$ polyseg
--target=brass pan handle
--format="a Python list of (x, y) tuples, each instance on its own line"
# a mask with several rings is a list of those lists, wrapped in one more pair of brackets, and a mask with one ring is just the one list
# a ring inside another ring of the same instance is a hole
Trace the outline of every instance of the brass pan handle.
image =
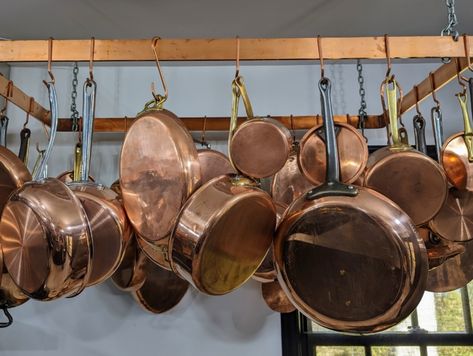
[(234, 79), (234, 81), (238, 88), (244, 104), (246, 113), (248, 119), (253, 119), (254, 115), (252, 107), (246, 87), (245, 83), (244, 82), (243, 77), (239, 76)]
[(5, 306), (1, 308), (7, 319), (7, 321), (5, 322), (0, 322), (0, 328), (4, 328), (8, 327), (13, 324), (13, 319), (7, 308)]

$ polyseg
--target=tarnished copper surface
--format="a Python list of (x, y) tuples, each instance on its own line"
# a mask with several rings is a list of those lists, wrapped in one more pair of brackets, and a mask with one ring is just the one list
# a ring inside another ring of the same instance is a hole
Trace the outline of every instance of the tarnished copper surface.
[(124, 205), (128, 216), (138, 234), (150, 241), (161, 240), (171, 233), (177, 216), (182, 205), (193, 191), (199, 186), (201, 180), (200, 167), (196, 150), (191, 136), (176, 116), (167, 110), (154, 110), (141, 113), (128, 131), (123, 144), (121, 152), (119, 172)]
[(452, 187), (449, 191), (446, 201), (438, 213), (429, 223), (430, 228), (443, 238), (452, 241), (466, 242), (473, 239), (473, 192), (466, 190), (459, 190)]
[[(361, 175), (366, 165), (368, 158), (368, 149), (366, 141), (360, 133), (352, 126), (347, 124), (337, 123), (335, 125), (338, 130), (337, 137), (336, 135), (340, 167), (341, 181), (347, 183), (352, 183)], [(298, 163), (302, 173), (315, 185), (319, 185), (325, 181), (326, 169), (326, 148), (325, 141), (323, 137), (323, 126), (319, 125), (307, 131), (301, 140), (300, 145), (298, 159)]]
[(262, 293), (263, 298), (270, 309), (276, 312), (281, 313), (290, 313), (296, 310), (296, 309), (291, 302), (287, 296), (277, 280), (272, 281), (274, 282), (265, 283), (261, 285)]
[(124, 255), (118, 268), (112, 276), (112, 281), (118, 289), (125, 291), (134, 291), (140, 288), (143, 284), (145, 280), (144, 265), (146, 258), (145, 256), (138, 247), (135, 234), (132, 234), (129, 242), (126, 247)]
[(421, 300), (425, 286), (428, 270), (427, 256), (425, 247), (408, 215), (386, 197), (372, 190), (359, 187), (357, 196), (325, 196), (311, 201), (302, 196), (290, 206), (278, 228), (274, 244), (274, 254), (278, 272), (278, 280), (293, 304), (308, 317), (325, 327), (339, 331), (368, 333), (384, 330), (398, 323), (410, 314)]
[(2, 146), (0, 146), (0, 212), (3, 209), (11, 193), (18, 188), (19, 188), (26, 182), (31, 181), (32, 177), (26, 166), (24, 164), (13, 152)]
[[(56, 177), (56, 178), (65, 183), (70, 183), (74, 181), (73, 176), (73, 171), (65, 171)], [(89, 181), (94, 182), (95, 182), (95, 179), (91, 176), (89, 176)]]
[(284, 165), (290, 153), (292, 144), (292, 137), (288, 129), (278, 121), (270, 118), (256, 118), (246, 121), (240, 125), (234, 133), (230, 143), (230, 148), (233, 162), (236, 168), (240, 170), (245, 175), (256, 178), (270, 177), (280, 170)]
[(473, 244), (471, 241), (463, 243), (465, 250), (464, 252), (454, 257), (447, 260), (435, 269), (429, 271), (426, 287), (426, 290), (433, 292), (447, 292), (466, 286), (473, 278)]
[(473, 162), (469, 162), (467, 149), (462, 132), (460, 132), (448, 138), (443, 145), (441, 152), (441, 161), (446, 174), (450, 183), (459, 189), (464, 189), (473, 190)]
[(236, 172), (227, 156), (220, 152), (215, 150), (209, 149), (198, 149), (198, 157), (200, 165), (201, 172), (201, 176), (202, 184), (212, 179), (221, 175), (236, 173)]
[(408, 148), (401, 150), (386, 147), (376, 151), (369, 156), (365, 178), (365, 186), (375, 190), (387, 197), (395, 203), (410, 216), (414, 223), (419, 226), (428, 222), (438, 213), (444, 203), (448, 193), (447, 180), (445, 174), (439, 164), (427, 156), (415, 150)]
[(292, 152), (282, 169), (274, 175), (271, 184), (271, 194), (275, 202), (277, 202), (288, 205), (301, 195), (313, 187), (313, 185), (301, 172), (298, 165), (296, 152)]
[(179, 215), (178, 221), (171, 237), (169, 247), (171, 254), (171, 266), (174, 272), (191, 283), (198, 289), (204, 293), (212, 295), (221, 295), (232, 291), (240, 286), (252, 276), (263, 260), (271, 243), (276, 222), (276, 214), (274, 205), (269, 195), (255, 186), (254, 182), (249, 179), (235, 176), (220, 176), (206, 183), (193, 194), (183, 207)]
[(91, 266), (92, 244), (87, 216), (78, 199), (74, 194), (65, 184), (54, 178), (49, 178), (36, 182), (28, 182), (12, 194), (4, 209), (0, 223), (0, 236), (4, 257), (4, 262), (13, 280), (25, 294), (34, 299), (49, 300), (80, 292), (85, 286), (92, 270)]
[(94, 253), (93, 258), (92, 271), (86, 286), (91, 286), (102, 282), (109, 278), (115, 271), (118, 267), (122, 259), (126, 247), (129, 242), (131, 234), (131, 229), (122, 204), (117, 193), (107, 187), (90, 182), (72, 182), (67, 185), (79, 199), (86, 213), (92, 235), (92, 244)]
[(132, 293), (135, 300), (147, 311), (158, 314), (163, 313), (170, 310), (178, 304), (188, 290), (189, 284), (188, 282), (180, 278), (170, 271), (161, 268), (148, 259), (145, 260), (144, 267), (145, 281), (142, 287)]
[(169, 241), (170, 237), (167, 237), (158, 241), (150, 242), (138, 235), (137, 236), (137, 240), (138, 246), (148, 258), (161, 267), (167, 270), (171, 270), (170, 259), (168, 250), (169, 248)]

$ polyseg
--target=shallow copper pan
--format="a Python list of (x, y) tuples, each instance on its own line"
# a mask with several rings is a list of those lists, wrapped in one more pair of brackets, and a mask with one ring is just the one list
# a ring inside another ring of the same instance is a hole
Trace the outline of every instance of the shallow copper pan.
[(221, 175), (230, 174), (235, 174), (236, 172), (227, 156), (220, 152), (212, 149), (199, 149), (197, 152), (200, 165), (201, 174), (201, 178), (202, 184), (212, 179)]
[(296, 309), (287, 296), (277, 280), (267, 283), (263, 283), (261, 286), (262, 295), (268, 307), (272, 310), (279, 313), (290, 313), (296, 310)]

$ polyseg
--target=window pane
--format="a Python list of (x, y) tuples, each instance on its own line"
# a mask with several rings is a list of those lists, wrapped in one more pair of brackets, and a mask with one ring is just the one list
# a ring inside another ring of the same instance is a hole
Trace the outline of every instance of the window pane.
[(364, 347), (358, 347), (350, 346), (346, 347), (342, 346), (319, 346), (315, 348), (316, 356), (364, 356), (365, 354)]
[(458, 347), (454, 346), (456, 347), (437, 347), (437, 355), (440, 356), (471, 356), (473, 353), (473, 347)]
[(375, 356), (420, 356), (420, 351), (418, 347), (372, 347), (372, 355)]

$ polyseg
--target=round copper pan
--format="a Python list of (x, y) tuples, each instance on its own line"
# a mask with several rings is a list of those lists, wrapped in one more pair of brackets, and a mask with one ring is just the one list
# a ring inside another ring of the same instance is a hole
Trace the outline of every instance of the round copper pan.
[(451, 184), (455, 186), (456, 188), (461, 189), (473, 190), (473, 163), (469, 162), (468, 157), (468, 153), (463, 134), (465, 133), (461, 132), (449, 137), (445, 142), (442, 148), (441, 155), (441, 161), (446, 174)]
[(271, 184), (271, 194), (274, 201), (283, 204), (288, 205), (301, 195), (311, 189), (313, 185), (301, 172), (298, 165), (296, 152), (292, 152), (282, 169), (274, 175)]
[(200, 167), (197, 152), (191, 136), (184, 126), (174, 114), (166, 110), (149, 110), (140, 114), (128, 131), (123, 144), (121, 152), (119, 172), (124, 205), (128, 216), (134, 228), (139, 235), (150, 241), (158, 241), (170, 235), (181, 206), (195, 189), (199, 186), (201, 179)]
[(275, 281), (269, 283), (265, 283), (261, 285), (262, 295), (266, 303), (270, 309), (276, 312), (281, 313), (291, 313), (297, 309), (292, 304), (277, 280), (273, 280)]
[(124, 255), (118, 268), (112, 276), (112, 281), (118, 289), (125, 291), (134, 291), (142, 287), (145, 280), (144, 265), (146, 258), (145, 256), (138, 247), (135, 234), (132, 234), (129, 242), (126, 247)]
[(252, 180), (234, 175), (217, 177), (206, 183), (193, 194), (183, 207), (179, 215), (178, 221), (171, 237), (169, 247), (171, 254), (171, 266), (174, 272), (191, 283), (201, 292), (212, 295), (220, 295), (228, 293), (240, 286), (252, 276), (263, 260), (270, 246), (276, 222), (276, 214), (274, 205), (269, 195), (258, 188)]
[(0, 145), (0, 211), (2, 211), (11, 193), (22, 186), (24, 183), (32, 180), (32, 176), (25, 165), (16, 155), (6, 148)]
[(178, 304), (184, 296), (187, 291), (189, 286), (188, 282), (178, 277), (172, 272), (161, 268), (148, 259), (146, 259), (144, 265), (145, 282), (142, 287), (132, 293), (133, 297), (141, 307), (150, 312), (156, 314), (163, 313), (170, 310)]
[(151, 260), (162, 268), (167, 270), (171, 270), (170, 260), (168, 250), (169, 246), (169, 242), (170, 236), (155, 242), (150, 242), (138, 235), (136, 237), (139, 249)]
[(387, 147), (378, 150), (369, 156), (365, 178), (365, 186), (376, 190), (394, 202), (409, 215), (417, 226), (427, 223), (438, 213), (445, 201), (448, 193), (447, 180), (445, 174), (439, 164), (427, 156), (406, 146), (402, 149)]
[(215, 150), (209, 149), (198, 149), (198, 157), (200, 165), (201, 172), (201, 176), (202, 184), (216, 177), (227, 174), (232, 174), (236, 173), (236, 172), (227, 156), (220, 152)]
[[(345, 183), (353, 183), (362, 173), (365, 168), (368, 158), (368, 149), (366, 141), (360, 133), (351, 125), (340, 123), (336, 123), (337, 132), (337, 144), (338, 148), (341, 177), (341, 181)], [(309, 181), (315, 185), (319, 185), (325, 181), (326, 170), (325, 143), (323, 125), (318, 125), (307, 131), (301, 140), (298, 158), (298, 163), (301, 171)]]
[(233, 135), (230, 144), (230, 148), (233, 163), (238, 170), (249, 177), (259, 178), (270, 177), (280, 170), (284, 165), (291, 151), (292, 141), (292, 137), (288, 129), (276, 120), (269, 118), (257, 118), (246, 121), (240, 125)]

